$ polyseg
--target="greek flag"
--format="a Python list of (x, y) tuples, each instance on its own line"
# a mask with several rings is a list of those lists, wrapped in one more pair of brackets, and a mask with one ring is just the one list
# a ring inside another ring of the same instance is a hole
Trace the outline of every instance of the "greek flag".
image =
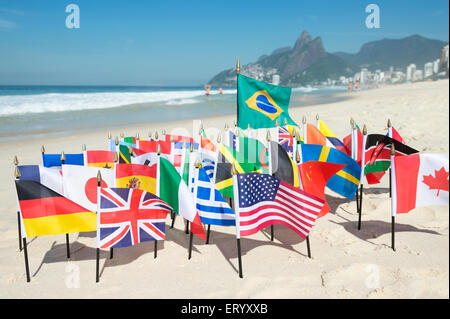
[(196, 206), (203, 224), (219, 225), (224, 226), (235, 226), (235, 214), (226, 201), (211, 181), (206, 172), (202, 167), (197, 170), (194, 193), (194, 196), (196, 200)]

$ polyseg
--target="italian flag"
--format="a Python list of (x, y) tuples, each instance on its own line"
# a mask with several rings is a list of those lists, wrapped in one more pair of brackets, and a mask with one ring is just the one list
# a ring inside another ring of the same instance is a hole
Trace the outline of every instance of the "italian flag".
[(161, 157), (159, 159), (158, 191), (157, 197), (158, 196), (173, 208), (174, 212), (180, 215), (191, 223), (191, 229), (192, 233), (205, 240), (206, 240), (206, 235), (198, 213), (195, 207), (195, 202), (193, 196), (185, 182), (172, 164), (167, 160)]
[(396, 156), (392, 159), (394, 163), (392, 167), (392, 213), (394, 217), (398, 213), (406, 213), (418, 207), (429, 206), (445, 206), (449, 204), (449, 161), (448, 157), (438, 154), (414, 154), (412, 155), (398, 157)]

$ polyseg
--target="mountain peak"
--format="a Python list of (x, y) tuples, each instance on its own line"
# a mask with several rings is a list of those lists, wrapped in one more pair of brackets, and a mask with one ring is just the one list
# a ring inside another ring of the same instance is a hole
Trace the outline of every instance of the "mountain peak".
[(307, 30), (304, 30), (300, 36), (296, 41), (296, 42), (294, 46), (294, 50), (298, 50), (302, 48), (303, 46), (312, 41), (312, 40), (311, 36)]

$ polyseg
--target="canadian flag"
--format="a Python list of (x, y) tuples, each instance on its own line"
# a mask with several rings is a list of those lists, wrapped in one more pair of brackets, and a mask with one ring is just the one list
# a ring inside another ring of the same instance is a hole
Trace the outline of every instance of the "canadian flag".
[(398, 213), (407, 213), (417, 207), (430, 206), (444, 206), (449, 205), (449, 161), (448, 157), (438, 154), (414, 154), (405, 156), (397, 156), (393, 157), (392, 176), (392, 213), (394, 217)]

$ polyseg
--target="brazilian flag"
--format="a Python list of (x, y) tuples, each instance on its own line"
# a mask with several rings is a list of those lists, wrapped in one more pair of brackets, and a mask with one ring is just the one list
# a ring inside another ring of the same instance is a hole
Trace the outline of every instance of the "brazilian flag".
[(249, 124), (252, 129), (275, 127), (276, 120), (278, 120), (279, 125), (283, 125), (286, 118), (288, 125), (298, 125), (289, 117), (288, 109), (291, 93), (291, 88), (272, 85), (267, 83), (255, 80), (238, 73), (238, 128), (247, 129)]

